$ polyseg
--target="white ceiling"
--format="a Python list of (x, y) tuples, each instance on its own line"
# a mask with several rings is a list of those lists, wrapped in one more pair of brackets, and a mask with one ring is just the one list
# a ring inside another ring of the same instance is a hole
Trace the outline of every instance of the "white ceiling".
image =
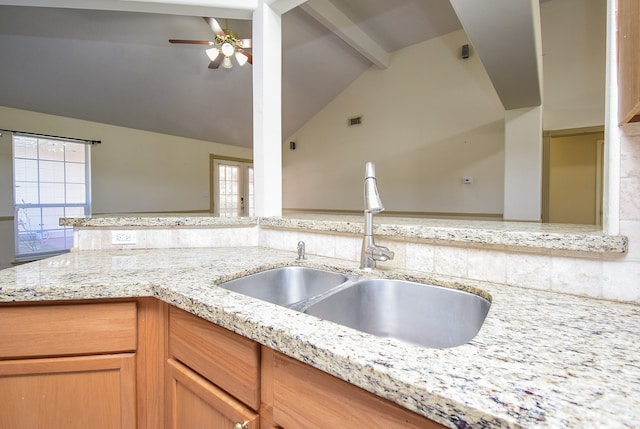
[[(168, 38), (210, 40), (212, 33), (202, 18), (149, 13), (14, 6), (0, 6), (0, 105), (174, 135), (247, 147), (252, 147), (252, 88), (251, 65), (230, 69), (209, 70), (203, 45), (169, 45)], [(365, 70), (372, 66), (371, 62), (311, 16), (301, 6), (283, 14), (283, 137), (290, 135), (320, 110)], [(331, 0), (332, 4), (383, 49), (389, 52), (459, 29), (460, 24), (449, 2), (444, 0)], [(243, 37), (251, 37), (251, 21), (229, 19), (229, 27)]]

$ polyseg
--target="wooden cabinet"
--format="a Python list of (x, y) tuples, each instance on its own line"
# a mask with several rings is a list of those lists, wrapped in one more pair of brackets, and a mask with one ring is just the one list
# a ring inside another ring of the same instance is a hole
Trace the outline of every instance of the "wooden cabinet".
[(134, 428), (136, 424), (136, 329), (137, 315), (135, 302), (122, 303), (63, 305), (3, 306), (0, 310), (0, 402), (2, 408), (0, 415), (0, 429), (63, 428)]
[(167, 372), (168, 388), (167, 392), (168, 428), (173, 429), (205, 428), (216, 429), (257, 429), (259, 425), (258, 409), (260, 402), (259, 388), (260, 346), (255, 342), (181, 310), (171, 307), (169, 311), (169, 358), (167, 362)]
[(169, 376), (168, 409), (169, 413), (167, 429), (189, 429), (193, 428), (206, 429), (257, 429), (259, 425), (258, 414), (201, 376), (175, 360), (169, 358), (167, 365)]
[(278, 426), (286, 429), (303, 428), (396, 429), (441, 429), (443, 426), (339, 379), (314, 368), (269, 349), (263, 347), (263, 390), (262, 394), (264, 414), (263, 425), (270, 427)]
[(30, 305), (0, 305), (0, 429), (63, 428), (189, 429), (193, 428), (214, 429), (335, 428), (438, 429), (442, 426), (370, 393), (205, 320), (152, 298), (141, 298), (132, 302), (106, 302)]
[(168, 384), (167, 394), (169, 415), (169, 429), (200, 428), (222, 429), (241, 428), (295, 428), (404, 429), (441, 429), (443, 426), (339, 379), (260, 345), (255, 342), (181, 310), (169, 308), (169, 358), (167, 362)]
[(618, 81), (619, 103), (619, 120), (620, 124), (640, 121), (640, 5), (639, 0), (618, 0)]

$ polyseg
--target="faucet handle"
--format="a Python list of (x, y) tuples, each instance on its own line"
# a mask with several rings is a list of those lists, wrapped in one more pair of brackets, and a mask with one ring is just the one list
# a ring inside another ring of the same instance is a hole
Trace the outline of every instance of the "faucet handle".
[(297, 260), (304, 260), (305, 258), (305, 245), (304, 241), (299, 241), (297, 245), (298, 256)]
[(378, 261), (382, 261), (393, 260), (395, 253), (385, 246), (373, 245), (368, 249), (373, 259)]

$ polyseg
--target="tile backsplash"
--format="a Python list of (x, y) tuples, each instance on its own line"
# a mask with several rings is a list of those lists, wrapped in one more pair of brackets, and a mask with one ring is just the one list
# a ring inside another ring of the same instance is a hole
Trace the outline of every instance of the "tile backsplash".
[[(395, 259), (377, 264), (381, 268), (396, 268), (529, 288), (553, 291), (604, 299), (640, 302), (640, 273), (637, 262), (629, 261), (629, 255), (607, 257), (597, 254), (591, 254), (587, 257), (579, 256), (552, 255), (452, 245), (412, 242), (380, 238), (376, 242), (395, 251)], [(299, 240), (305, 241), (307, 254), (339, 258), (353, 261), (355, 267), (359, 264), (361, 240), (360, 236), (325, 233), (293, 231), (261, 227), (259, 234), (259, 246), (294, 251)]]

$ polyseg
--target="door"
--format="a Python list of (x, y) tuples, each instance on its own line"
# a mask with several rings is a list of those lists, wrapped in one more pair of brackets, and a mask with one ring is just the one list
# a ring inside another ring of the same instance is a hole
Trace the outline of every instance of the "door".
[(543, 221), (553, 223), (601, 225), (602, 196), (603, 132), (591, 132), (551, 136), (545, 143), (545, 200), (543, 215)]
[(245, 429), (259, 429), (259, 418), (257, 414), (196, 373), (176, 360), (168, 359), (167, 366), (169, 377), (168, 405), (169, 419), (168, 429), (228, 429), (232, 428)]
[(250, 162), (222, 159), (213, 159), (213, 183), (212, 187), (213, 193), (213, 210), (215, 215), (228, 217), (245, 216), (253, 216), (254, 212), (253, 183), (253, 164)]

